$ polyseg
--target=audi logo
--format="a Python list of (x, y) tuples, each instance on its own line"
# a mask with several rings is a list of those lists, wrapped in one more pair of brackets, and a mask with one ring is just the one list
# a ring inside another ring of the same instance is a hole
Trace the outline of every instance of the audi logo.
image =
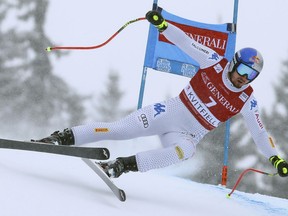
[(142, 121), (144, 128), (148, 128), (149, 126), (148, 120), (146, 115), (145, 114), (141, 114), (140, 117)]

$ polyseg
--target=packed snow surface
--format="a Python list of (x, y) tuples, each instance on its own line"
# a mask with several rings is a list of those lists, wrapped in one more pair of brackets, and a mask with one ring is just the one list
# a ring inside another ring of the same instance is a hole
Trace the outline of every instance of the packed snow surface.
[(225, 196), (232, 190), (224, 187), (198, 183), (185, 179), (155, 171), (144, 173), (128, 173), (113, 181), (125, 191), (128, 199), (124, 202), (119, 201), (110, 190), (96, 174), (78, 158), (49, 154), (14, 150), (0, 149), (0, 190), (1, 216), (52, 216), (61, 216), (65, 215), (74, 216), (117, 215), (134, 216), (162, 214), (166, 216), (179, 215), (183, 216), (187, 215), (242, 216), (288, 216), (288, 200), (256, 194), (243, 193), (236, 190), (229, 199)]

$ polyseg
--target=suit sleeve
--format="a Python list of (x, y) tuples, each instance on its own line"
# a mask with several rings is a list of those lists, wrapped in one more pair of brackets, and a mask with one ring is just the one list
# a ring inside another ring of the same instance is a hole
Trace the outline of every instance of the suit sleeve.
[(215, 64), (215, 59), (217, 59), (216, 63), (220, 61), (224, 58), (217, 53), (217, 52), (210, 48), (199, 43), (192, 38), (190, 37), (183, 31), (177, 27), (170, 23), (169, 23), (167, 28), (162, 34), (171, 42), (196, 61), (197, 61), (201, 69), (202, 68), (206, 68), (211, 66)]
[(247, 126), (255, 143), (262, 154), (268, 159), (272, 156), (278, 154), (275, 145), (269, 140), (269, 136), (260, 117), (259, 109), (258, 106), (257, 101), (253, 95), (247, 100), (247, 101), (241, 111), (241, 113), (245, 120)]

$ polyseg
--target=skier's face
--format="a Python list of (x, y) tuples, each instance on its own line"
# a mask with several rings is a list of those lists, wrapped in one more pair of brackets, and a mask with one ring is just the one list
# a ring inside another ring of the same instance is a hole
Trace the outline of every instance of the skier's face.
[(245, 85), (249, 83), (250, 82), (247, 78), (247, 75), (241, 75), (236, 71), (237, 69), (229, 73), (231, 75), (229, 76), (230, 80), (232, 83), (236, 88), (240, 88)]

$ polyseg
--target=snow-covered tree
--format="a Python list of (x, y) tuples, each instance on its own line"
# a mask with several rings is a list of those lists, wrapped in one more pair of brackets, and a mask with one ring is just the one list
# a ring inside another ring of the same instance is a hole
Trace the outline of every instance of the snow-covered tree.
[[(274, 85), (276, 100), (271, 113), (265, 113), (264, 117), (264, 121), (265, 125), (272, 136), (273, 137), (280, 155), (282, 157), (287, 161), (288, 159), (288, 58), (282, 62), (282, 67), (281, 72), (282, 72), (279, 78), (279, 82)], [(282, 189), (287, 186), (287, 178), (274, 177), (272, 178), (265, 178), (265, 185), (269, 188), (272, 195), (276, 194), (278, 196), (287, 198), (288, 191)]]
[[(5, 0), (0, 1), (0, 23), (2, 27), (0, 31), (1, 38), (0, 43), (0, 71), (0, 116), (5, 125), (1, 123), (1, 132), (11, 132), (12, 136), (34, 134), (45, 134), (53, 128), (75, 124), (84, 118), (82, 102), (82, 97), (77, 94), (67, 85), (63, 79), (53, 74), (53, 69), (51, 63), (51, 58), (52, 54), (45, 52), (45, 48), (52, 43), (45, 34), (44, 27), (49, 0), (17, 0), (13, 1)], [(59, 51), (55, 54), (60, 57)]]
[(94, 101), (97, 112), (97, 118), (101, 120), (102, 121), (112, 121), (117, 120), (131, 112), (133, 110), (125, 110), (121, 108), (121, 102), (123, 98), (124, 94), (124, 93), (120, 88), (120, 82), (119, 84), (120, 79), (119, 75), (116, 71), (112, 70), (110, 70), (108, 74), (108, 79), (106, 85), (105, 91), (101, 93), (95, 102)]

